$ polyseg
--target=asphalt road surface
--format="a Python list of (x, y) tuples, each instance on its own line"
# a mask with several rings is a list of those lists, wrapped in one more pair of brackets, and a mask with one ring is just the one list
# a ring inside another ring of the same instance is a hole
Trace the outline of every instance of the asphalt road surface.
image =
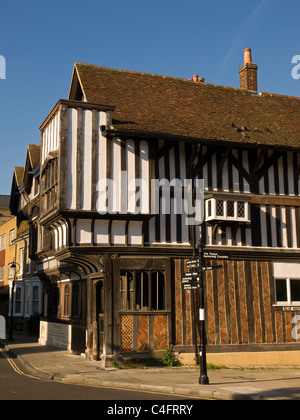
[(14, 358), (12, 354), (0, 348), (0, 400), (4, 401), (15, 400), (91, 400), (114, 401), (120, 400), (125, 401), (150, 400), (154, 401), (161, 400), (184, 400), (184, 397), (171, 396), (151, 393), (104, 388), (83, 386), (70, 384), (64, 384), (57, 382), (36, 378), (26, 372), (25, 368)]

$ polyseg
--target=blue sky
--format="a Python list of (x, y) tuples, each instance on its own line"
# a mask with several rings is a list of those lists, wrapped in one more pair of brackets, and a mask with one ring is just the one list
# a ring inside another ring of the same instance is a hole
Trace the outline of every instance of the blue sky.
[(300, 55), (300, 0), (255, 0), (248, 2), (237, 0), (200, 0), (192, 2), (185, 0), (84, 0), (54, 0), (50, 2), (38, 0), (11, 0), (2, 2), (0, 9), (0, 55), (6, 59), (6, 80), (0, 79), (0, 137), (1, 145), (0, 168), (0, 194), (10, 194), (13, 166), (24, 166), (27, 144), (40, 144), (39, 127), (59, 98), (67, 98), (74, 61), (79, 61), (114, 68), (139, 71), (185, 78), (190, 78), (195, 74), (204, 77), (206, 82), (228, 86), (239, 87), (239, 68), (243, 63), (243, 48), (252, 48), (253, 61), (259, 66), (259, 90), (296, 96), (300, 96), (300, 80), (294, 80), (291, 76), (293, 56)]

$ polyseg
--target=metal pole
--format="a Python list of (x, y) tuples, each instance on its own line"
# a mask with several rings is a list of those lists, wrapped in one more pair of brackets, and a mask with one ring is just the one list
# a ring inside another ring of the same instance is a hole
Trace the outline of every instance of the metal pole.
[(14, 297), (14, 293), (16, 274), (14, 274), (14, 278), (12, 283), (11, 296), (11, 308), (10, 321), (9, 336), (8, 340), (11, 341), (13, 341), (14, 340), (13, 335), (13, 315)]
[(199, 274), (200, 280), (199, 295), (200, 305), (199, 314), (200, 336), (200, 347), (199, 345), (200, 353), (200, 371), (199, 384), (205, 385), (209, 385), (209, 379), (207, 375), (206, 349), (206, 342), (205, 319), (204, 291), (204, 271), (203, 269), (205, 265), (204, 262), (204, 235), (203, 235), (205, 227), (205, 222), (203, 222), (200, 229), (199, 255)]
[(16, 277), (16, 265), (17, 249), (17, 245), (14, 238), (13, 243), (15, 246), (15, 257), (13, 261), (14, 267), (15, 265), (14, 272), (14, 276), (12, 284), (11, 297), (11, 309), (10, 320), (9, 337), (9, 341), (13, 341), (14, 340), (13, 335), (13, 316), (14, 298), (14, 292)]
[[(198, 348), (197, 343), (197, 334), (196, 315), (196, 311), (195, 304), (196, 302), (194, 290), (191, 290), (191, 297), (192, 315), (193, 329), (194, 339), (195, 361), (197, 366), (199, 362)], [(197, 258), (196, 257), (196, 233), (195, 231), (196, 227), (192, 225), (192, 232), (193, 252), (193, 259)]]
[(11, 309), (10, 320), (9, 337), (9, 341), (14, 341), (13, 334), (13, 319), (14, 299), (14, 293), (16, 278), (17, 268), (17, 264), (20, 265), (16, 262), (17, 256), (17, 246), (16, 239), (14, 239), (13, 242), (15, 246), (15, 257), (11, 266), (11, 269), (14, 265), (14, 276), (12, 284), (11, 299)]

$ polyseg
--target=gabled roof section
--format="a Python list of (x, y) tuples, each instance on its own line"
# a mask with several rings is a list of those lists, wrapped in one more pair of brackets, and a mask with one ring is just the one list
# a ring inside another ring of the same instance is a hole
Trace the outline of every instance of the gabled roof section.
[(77, 69), (75, 64), (73, 71), (70, 88), (68, 98), (73, 100), (77, 100), (87, 102), (86, 98), (84, 96), (83, 90), (81, 85)]
[(257, 95), (241, 89), (221, 86), (170, 77), (130, 71), (118, 70), (76, 62), (74, 68), (70, 90), (69, 99), (79, 99), (80, 94), (84, 101), (99, 103), (108, 103), (116, 105), (116, 109), (113, 113), (113, 129), (138, 135), (143, 133), (148, 135), (163, 136), (185, 140), (255, 145), (283, 148), (300, 148), (300, 98), (264, 93)]
[(37, 167), (39, 165), (40, 161), (40, 145), (35, 145), (31, 144), (29, 145), (28, 146), (28, 156), (30, 160), (31, 168), (33, 169)]
[(23, 185), (24, 169), (23, 167), (15, 167), (14, 170), (14, 177), (16, 182), (16, 186), (19, 188)]
[(23, 178), (23, 184), (25, 188), (25, 190), (29, 193), (31, 189), (33, 174), (33, 170), (39, 165), (40, 161), (40, 145), (34, 145), (30, 144), (27, 148), (27, 151), (25, 163)]
[(18, 213), (18, 208), (20, 196), (20, 189), (23, 185), (24, 169), (23, 167), (16, 167), (14, 168), (11, 192), (11, 193), (9, 206), (11, 214), (16, 216)]

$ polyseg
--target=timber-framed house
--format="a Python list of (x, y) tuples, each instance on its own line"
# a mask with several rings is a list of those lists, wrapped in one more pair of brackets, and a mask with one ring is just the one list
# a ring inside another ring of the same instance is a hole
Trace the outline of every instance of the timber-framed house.
[[(293, 322), (300, 313), (300, 179), (300, 128), (299, 124), (300, 98), (257, 92), (257, 66), (251, 62), (251, 50), (245, 50), (245, 61), (240, 70), (240, 89), (207, 84), (197, 76), (189, 80), (75, 63), (68, 100), (59, 100), (41, 126), (40, 183), (39, 207), (32, 221), (32, 249), (38, 264), (38, 273), (44, 285), (44, 314), (46, 321), (66, 323), (72, 331), (71, 349), (77, 347), (94, 359), (101, 359), (104, 365), (119, 357), (147, 355), (162, 351), (171, 345), (182, 354), (193, 353), (198, 334), (193, 317), (193, 308), (198, 306), (197, 291), (184, 290), (181, 279), (186, 271), (186, 261), (193, 257), (199, 238), (199, 228), (186, 223), (186, 215), (174, 212), (175, 188), (170, 187), (170, 211), (162, 212), (163, 186), (159, 192), (159, 212), (153, 215), (151, 180), (171, 180), (204, 179), (205, 250), (230, 254), (230, 259), (218, 261), (222, 268), (205, 272), (205, 295), (208, 350), (212, 352), (263, 350), (300, 349)], [(113, 186), (110, 196), (103, 200), (103, 191), (109, 191), (110, 182)], [(207, 259), (207, 265), (215, 265), (215, 261)]]

